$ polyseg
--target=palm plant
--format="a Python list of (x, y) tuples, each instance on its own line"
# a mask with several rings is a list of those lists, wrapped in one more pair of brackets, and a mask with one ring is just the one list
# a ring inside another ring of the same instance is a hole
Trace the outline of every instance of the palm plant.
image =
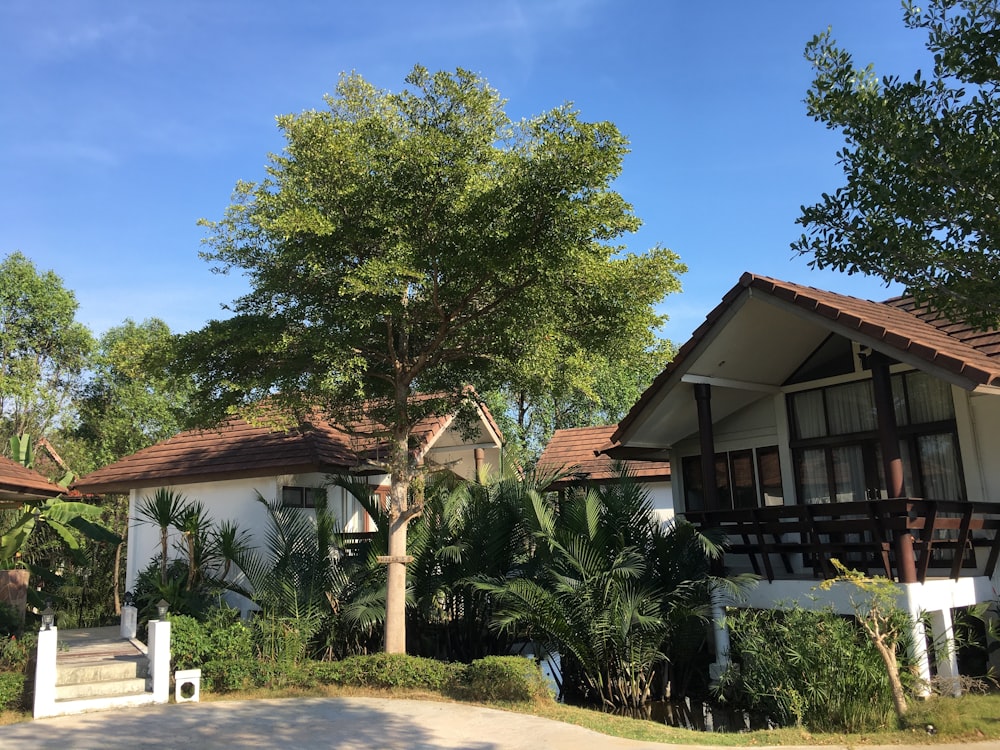
[(189, 506), (189, 501), (181, 494), (170, 488), (158, 488), (152, 497), (147, 496), (142, 498), (136, 509), (139, 523), (147, 523), (158, 527), (160, 531), (160, 585), (167, 585), (169, 528), (179, 526), (182, 517), (186, 512)]
[[(263, 610), (261, 616), (271, 632), (297, 633), (297, 641), (303, 648), (326, 630), (325, 643), (319, 644), (328, 655), (352, 650), (350, 644), (366, 641), (374, 626), (384, 614), (384, 590), (379, 607), (378, 586), (366, 585), (366, 571), (383, 569), (375, 560), (376, 551), (371, 549), (360, 557), (350, 557), (336, 519), (323, 498), (318, 500), (313, 514), (282, 506), (280, 501), (269, 501), (258, 494), (257, 499), (266, 507), (269, 523), (264, 535), (264, 549), (238, 551), (234, 559), (251, 586), (245, 593)], [(348, 477), (337, 480), (364, 496), (363, 485)]]
[(175, 522), (181, 534), (182, 543), (180, 548), (187, 558), (188, 570), (186, 586), (189, 591), (193, 591), (201, 580), (203, 567), (209, 563), (208, 555), (209, 549), (208, 543), (212, 522), (203, 503), (199, 501), (188, 502), (180, 512)]
[[(517, 577), (481, 583), (482, 588), (496, 597), (498, 610), (493, 627), (534, 638), (578, 667), (588, 698), (609, 706), (638, 707), (649, 698), (658, 667), (666, 662), (672, 628), (685, 617), (707, 613), (710, 593), (705, 555), (718, 552), (717, 545), (685, 523), (662, 529), (655, 518), (648, 493), (620, 466), (618, 480), (608, 485), (570, 493), (559, 501), (532, 489), (525, 493), (522, 519), (535, 545), (534, 555)], [(694, 541), (700, 554), (692, 555), (690, 540)]]
[(221, 568), (216, 571), (217, 582), (224, 586), (228, 584), (230, 573), (234, 565), (238, 566), (238, 562), (250, 549), (250, 540), (249, 533), (232, 520), (225, 520), (212, 528), (210, 532), (211, 546), (211, 556)]
[(476, 580), (505, 578), (524, 554), (527, 546), (524, 528), (519, 522), (519, 499), (531, 480), (511, 476), (483, 484), (442, 480), (428, 485), (424, 514), (411, 526), (408, 544), (415, 561), (407, 568), (414, 599), (408, 631), (416, 642), (416, 650), (424, 655), (469, 661), (491, 654), (506, 653), (510, 638), (489, 629), (493, 611), (491, 597), (476, 585)]

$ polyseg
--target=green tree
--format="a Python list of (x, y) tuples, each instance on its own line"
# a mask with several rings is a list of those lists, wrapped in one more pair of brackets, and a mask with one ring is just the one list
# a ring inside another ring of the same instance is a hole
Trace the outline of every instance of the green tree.
[(485, 399), (505, 436), (507, 455), (520, 466), (530, 465), (537, 459), (555, 430), (617, 423), (673, 357), (675, 350), (669, 341), (655, 338), (655, 330), (661, 320), (650, 308), (635, 311), (647, 322), (645, 328), (638, 324), (634, 332), (620, 338), (621, 352), (614, 355), (568, 347), (566, 352), (553, 358), (552, 365), (534, 372), (526, 369), (511, 373), (511, 383), (503, 390), (486, 394)]
[(12, 436), (28, 433), (44, 436), (68, 417), (74, 387), (79, 381), (93, 347), (93, 339), (87, 328), (75, 320), (78, 304), (73, 293), (64, 287), (61, 279), (52, 271), (39, 273), (32, 262), (21, 253), (16, 252), (7, 256), (0, 265), (0, 413), (4, 443)]
[(908, 1), (903, 3), (906, 27), (925, 30), (934, 62), (930, 76), (918, 71), (910, 82), (894, 77), (877, 78), (872, 66), (856, 68), (850, 54), (837, 46), (828, 30), (812, 39), (805, 53), (817, 73), (806, 99), (809, 115), (845, 136), (846, 145), (837, 153), (847, 184), (803, 210), (797, 222), (807, 230), (791, 247), (800, 253), (813, 255), (813, 266), (872, 275), (903, 284), (909, 293), (947, 315), (987, 328), (1000, 320), (997, 280), (1000, 276), (1000, 105), (1000, 10), (994, 0), (930, 0), (922, 10)]
[(189, 382), (171, 377), (163, 365), (173, 340), (169, 327), (161, 320), (153, 318), (137, 323), (129, 319), (101, 335), (89, 378), (79, 390), (77, 404), (79, 419), (74, 435), (89, 446), (93, 468), (103, 466), (175, 434), (181, 427), (183, 414), (191, 387)]
[(405, 650), (406, 527), (423, 509), (422, 468), (413, 448), (416, 427), (424, 417), (445, 415), (468, 401), (470, 384), (480, 392), (499, 387), (552, 337), (562, 341), (573, 330), (590, 349), (613, 348), (629, 331), (635, 307), (646, 307), (673, 287), (650, 291), (645, 280), (671, 278), (678, 267), (676, 255), (660, 247), (626, 261), (634, 274), (617, 282), (635, 287), (634, 295), (599, 282), (614, 274), (623, 248), (614, 242), (640, 225), (629, 206), (612, 187), (628, 145), (611, 122), (585, 123), (569, 105), (517, 123), (508, 118), (498, 93), (469, 71), (430, 73), (416, 66), (401, 93), (382, 92), (357, 75), (343, 76), (326, 109), (277, 118), (287, 140), (283, 154), (271, 156), (267, 178), (260, 183), (239, 182), (231, 205), (221, 222), (208, 222), (208, 257), (220, 271), (239, 269), (248, 276), (252, 290), (232, 304), (233, 315), (183, 339), (178, 362), (196, 372), (201, 400), (218, 416), (230, 407), (265, 402), (300, 411), (319, 406), (340, 425), (368, 423), (387, 445), (385, 468), (391, 478), (385, 647), (389, 653)]

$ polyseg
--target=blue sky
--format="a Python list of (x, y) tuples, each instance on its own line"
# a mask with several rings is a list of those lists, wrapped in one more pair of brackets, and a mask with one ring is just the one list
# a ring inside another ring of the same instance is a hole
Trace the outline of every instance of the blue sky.
[(464, 67), (482, 75), (507, 99), (510, 116), (531, 116), (571, 100), (588, 120), (612, 120), (630, 139), (632, 148), (617, 186), (645, 223), (626, 243), (636, 253), (659, 243), (677, 252), (688, 266), (683, 293), (667, 298), (662, 309), (672, 317), (664, 333), (680, 345), (745, 270), (874, 299), (899, 292), (874, 280), (813, 271), (789, 250), (799, 209), (843, 182), (835, 155), (841, 138), (806, 116), (803, 101), (812, 73), (801, 53), (808, 38), (828, 27), (859, 64), (875, 63), (877, 73), (910, 76), (926, 60), (922, 34), (904, 28), (896, 0), (766, 0), (754, 3), (725, 0), (463, 0), (336, 2), (329, 0), (0, 0), (0, 256), (19, 249), (42, 269), (56, 271), (81, 302), (78, 318), (98, 334), (126, 319), (163, 318), (176, 332), (200, 327), (246, 288), (239, 277), (219, 277), (198, 255), (203, 234), (198, 218), (220, 219), (236, 181), (260, 179), (268, 154), (283, 147), (274, 115), (321, 107), (341, 72), (355, 70), (381, 88), (398, 89), (415, 62), (434, 70)]

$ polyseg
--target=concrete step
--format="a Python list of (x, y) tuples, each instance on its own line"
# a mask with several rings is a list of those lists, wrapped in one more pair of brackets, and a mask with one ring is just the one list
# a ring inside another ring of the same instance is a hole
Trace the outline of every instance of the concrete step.
[(110, 657), (67, 660), (57, 659), (57, 686), (86, 684), (84, 683), (140, 678), (146, 678), (148, 670), (148, 663), (146, 657), (129, 655), (119, 655)]
[(146, 692), (146, 678), (123, 679), (109, 680), (79, 684), (57, 685), (56, 690), (56, 702), (96, 698), (138, 695)]

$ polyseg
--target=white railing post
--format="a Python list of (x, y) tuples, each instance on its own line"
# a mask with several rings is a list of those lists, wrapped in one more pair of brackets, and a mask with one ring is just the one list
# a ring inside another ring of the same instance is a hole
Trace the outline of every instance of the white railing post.
[(57, 651), (57, 629), (54, 625), (49, 628), (40, 630), (38, 634), (35, 677), (33, 714), (35, 719), (54, 715), (55, 711), (57, 671), (56, 663)]
[(138, 612), (137, 607), (127, 604), (122, 607), (120, 623), (120, 637), (124, 639), (135, 640), (137, 632), (137, 621)]
[(169, 701), (170, 667), (170, 622), (166, 620), (150, 620), (148, 624), (148, 656), (153, 697), (154, 701), (165, 703)]

